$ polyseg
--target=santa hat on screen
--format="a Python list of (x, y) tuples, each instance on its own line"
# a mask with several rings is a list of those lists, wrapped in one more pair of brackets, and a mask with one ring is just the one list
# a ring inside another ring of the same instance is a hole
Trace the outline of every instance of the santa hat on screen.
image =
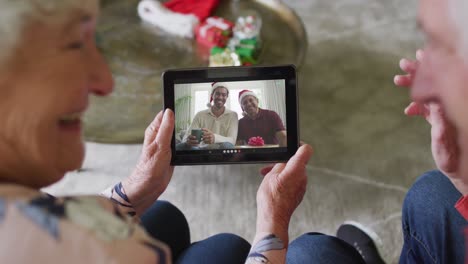
[(168, 1), (163, 4), (156, 0), (141, 0), (138, 6), (138, 13), (141, 19), (166, 31), (171, 34), (189, 38), (194, 38), (194, 30), (197, 25), (205, 20), (212, 13), (221, 0), (172, 0)]
[(222, 87), (228, 90), (229, 91), (226, 83), (218, 82), (213, 82), (211, 86), (211, 90), (209, 94), (209, 102), (207, 103), (207, 107), (210, 108), (211, 108), (212, 105), (211, 104), (213, 100), (213, 96), (214, 92), (217, 88)]

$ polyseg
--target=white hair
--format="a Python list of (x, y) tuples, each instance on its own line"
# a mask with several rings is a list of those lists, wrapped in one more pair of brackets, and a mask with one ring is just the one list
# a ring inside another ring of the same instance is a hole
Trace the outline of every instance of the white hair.
[(0, 0), (0, 66), (12, 55), (12, 51), (21, 39), (24, 28), (34, 21), (36, 22), (57, 23), (64, 23), (72, 10), (82, 10), (96, 14), (98, 9), (99, 0)]
[(452, 21), (455, 27), (458, 34), (457, 39), (458, 37), (457, 49), (460, 54), (468, 64), (468, 0), (448, 0), (448, 10), (449, 14), (448, 14)]

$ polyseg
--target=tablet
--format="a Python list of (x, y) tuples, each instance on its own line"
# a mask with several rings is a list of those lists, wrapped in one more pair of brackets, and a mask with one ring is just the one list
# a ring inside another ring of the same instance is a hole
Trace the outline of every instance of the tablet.
[(164, 108), (172, 109), (175, 114), (175, 128), (171, 144), (172, 150), (172, 165), (194, 165), (285, 162), (296, 153), (299, 145), (297, 82), (296, 68), (292, 65), (275, 66), (219, 67), (167, 70), (163, 73), (162, 77), (164, 89)]

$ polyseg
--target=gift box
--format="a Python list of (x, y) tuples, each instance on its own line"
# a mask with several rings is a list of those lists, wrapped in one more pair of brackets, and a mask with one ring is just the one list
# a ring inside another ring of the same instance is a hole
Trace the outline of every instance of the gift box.
[(211, 50), (210, 60), (209, 65), (210, 67), (227, 66), (241, 66), (242, 64), (239, 55), (229, 49), (230, 48), (213, 47)]
[(230, 48), (235, 51), (235, 53), (239, 55), (240, 58), (243, 65), (254, 65), (258, 63), (258, 58), (260, 51), (260, 44), (257, 38), (248, 39), (244, 39), (240, 40), (236, 38), (232, 38), (229, 44)]
[(196, 38), (197, 42), (203, 45), (210, 47), (218, 46), (219, 47), (226, 47), (229, 40), (232, 37), (234, 24), (227, 20), (220, 17), (209, 17), (202, 23), (197, 26), (195, 30)]

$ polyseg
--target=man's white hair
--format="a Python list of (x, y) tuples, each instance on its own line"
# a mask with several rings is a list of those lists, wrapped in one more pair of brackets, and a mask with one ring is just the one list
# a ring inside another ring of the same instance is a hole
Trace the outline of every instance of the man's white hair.
[(452, 20), (457, 32), (458, 43), (456, 43), (458, 51), (463, 58), (468, 63), (468, 0), (449, 0), (448, 2), (449, 16)]
[(23, 31), (26, 26), (33, 22), (60, 23), (64, 23), (72, 10), (83, 10), (94, 14), (98, 11), (99, 0), (0, 0), (0, 66), (12, 55), (12, 51), (19, 42), (22, 36)]

